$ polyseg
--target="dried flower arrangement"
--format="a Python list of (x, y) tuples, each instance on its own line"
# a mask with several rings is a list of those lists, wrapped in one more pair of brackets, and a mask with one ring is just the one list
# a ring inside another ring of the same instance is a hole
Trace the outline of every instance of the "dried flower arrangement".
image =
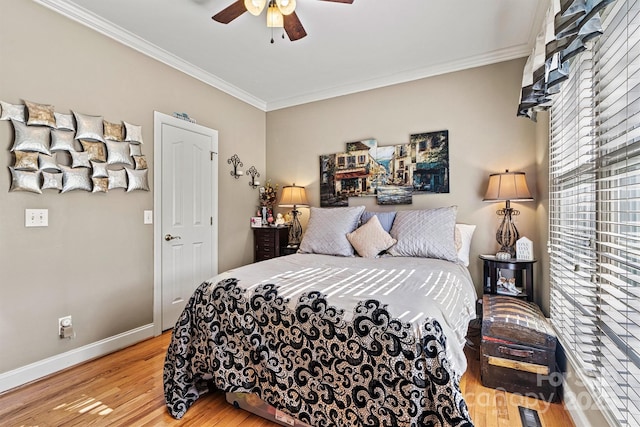
[(279, 184), (272, 185), (270, 178), (264, 186), (259, 188), (259, 196), (260, 206), (264, 207), (273, 208), (277, 200), (277, 193), (279, 188)]

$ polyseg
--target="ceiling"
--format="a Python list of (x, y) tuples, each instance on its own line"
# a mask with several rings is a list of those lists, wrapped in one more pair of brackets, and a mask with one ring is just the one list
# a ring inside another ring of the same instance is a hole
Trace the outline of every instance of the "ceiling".
[(355, 0), (352, 5), (318, 0), (297, 0), (296, 12), (309, 36), (294, 42), (281, 38), (282, 30), (274, 31), (274, 44), (270, 43), (272, 32), (266, 25), (265, 11), (258, 17), (245, 13), (227, 25), (213, 21), (211, 17), (236, 0), (34, 0), (42, 4), (261, 109), (267, 111), (469, 68), (526, 56), (530, 54), (548, 2), (543, 0)]

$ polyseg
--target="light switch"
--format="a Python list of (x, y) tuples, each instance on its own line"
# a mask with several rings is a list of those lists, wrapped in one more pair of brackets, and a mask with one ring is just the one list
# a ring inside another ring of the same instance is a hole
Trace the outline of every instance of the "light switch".
[(48, 209), (25, 209), (25, 227), (48, 227)]
[(145, 210), (144, 213), (144, 224), (152, 224), (153, 222), (153, 211), (151, 210)]

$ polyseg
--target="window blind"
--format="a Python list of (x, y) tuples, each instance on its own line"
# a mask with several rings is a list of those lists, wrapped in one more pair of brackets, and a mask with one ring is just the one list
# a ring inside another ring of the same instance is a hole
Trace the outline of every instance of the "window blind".
[(597, 319), (597, 286), (592, 280), (596, 267), (594, 242), (596, 237), (596, 182), (593, 93), (593, 72), (591, 52), (587, 51), (576, 58), (566, 83), (553, 102), (550, 116), (551, 140), (549, 157), (550, 161), (550, 240), (551, 306), (552, 322), (564, 339), (565, 346), (577, 359), (583, 372), (594, 375), (596, 371), (598, 348), (595, 338), (598, 334)]
[(622, 426), (640, 426), (640, 105), (640, 0), (618, 0), (605, 18), (604, 33), (595, 43), (592, 50), (583, 53), (574, 60), (580, 65), (574, 69), (560, 95), (552, 104), (550, 119), (550, 221), (551, 315), (554, 326), (588, 380), (586, 385), (606, 408), (610, 419)]

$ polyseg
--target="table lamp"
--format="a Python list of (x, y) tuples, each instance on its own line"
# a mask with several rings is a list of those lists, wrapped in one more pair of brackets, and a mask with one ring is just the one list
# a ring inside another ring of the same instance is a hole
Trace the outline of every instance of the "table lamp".
[(302, 228), (298, 218), (299, 211), (297, 209), (298, 206), (308, 206), (308, 203), (304, 187), (296, 186), (295, 183), (291, 186), (284, 186), (282, 190), (281, 197), (279, 204), (280, 207), (293, 207), (292, 214), (293, 218), (289, 232), (288, 242), (289, 246), (300, 245), (302, 234)]
[(510, 201), (534, 201), (527, 186), (524, 172), (510, 172), (507, 170), (503, 173), (490, 174), (488, 186), (483, 201), (492, 202), (505, 201), (505, 208), (496, 211), (497, 215), (502, 216), (502, 220), (496, 232), (496, 239), (500, 246), (500, 250), (495, 256), (500, 259), (506, 259), (515, 257), (515, 246), (516, 242), (519, 238), (519, 233), (513, 221), (512, 217), (521, 214), (518, 210), (511, 208)]

